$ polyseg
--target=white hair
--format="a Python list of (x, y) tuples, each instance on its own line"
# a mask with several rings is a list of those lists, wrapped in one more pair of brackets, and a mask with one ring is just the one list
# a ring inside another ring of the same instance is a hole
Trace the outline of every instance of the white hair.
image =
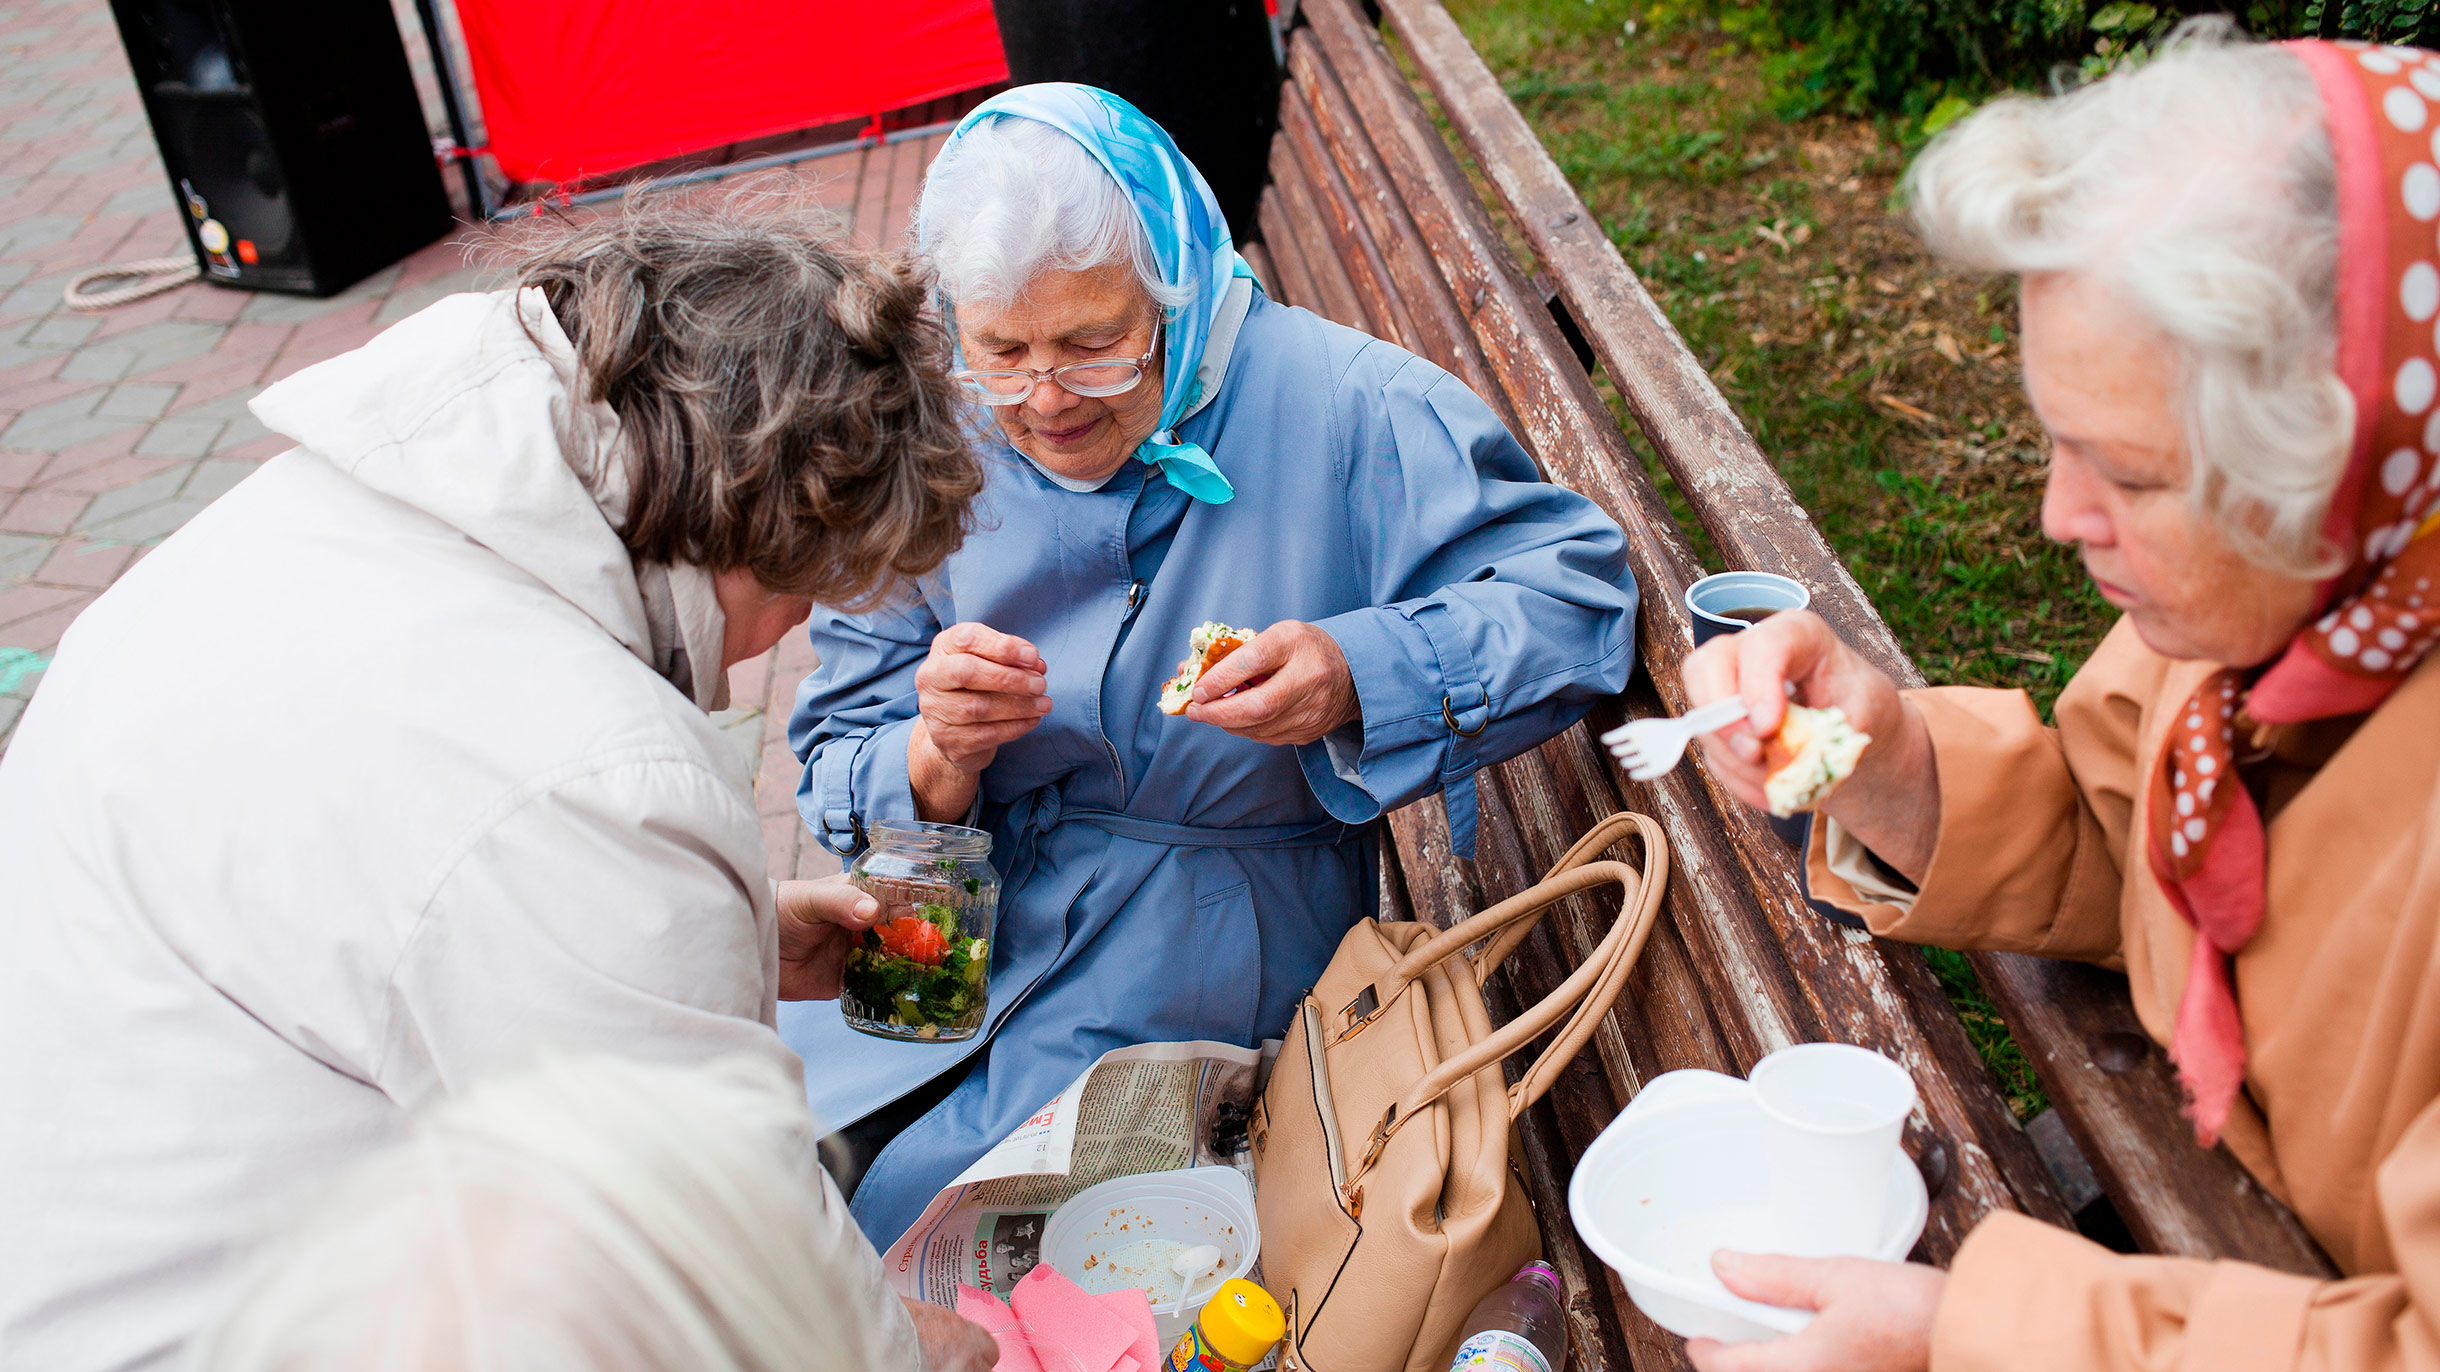
[(2070, 273), (2096, 280), (2158, 329), (2179, 360), (2179, 418), (2192, 473), (2188, 495), (2242, 557), (2293, 576), (2328, 575), (2340, 562), (2319, 531), (2352, 444), (2355, 404), (2336, 371), (2337, 208), (2333, 157), (2315, 81), (2294, 54), (2243, 40), (2224, 17), (2184, 22), (2147, 63), (2051, 98), (2001, 97), (1939, 136), (1907, 173), (1915, 221), (1934, 253), (1972, 268), (2017, 274)]
[(345, 1172), (251, 1261), (232, 1312), (206, 1340), (198, 1364), (212, 1372), (852, 1372), (886, 1365), (878, 1323), (847, 1294), (878, 1288), (878, 1278), (840, 1272), (845, 1261), (872, 1261), (846, 1216), (824, 1213), (840, 1203), (817, 1176), (816, 1131), (799, 1083), (771, 1062), (735, 1057), (692, 1069), (595, 1057), (550, 1059), (534, 1070), (476, 1088), (419, 1118), (407, 1139)]
[(918, 216), (920, 251), (930, 260), (951, 303), (992, 310), (1006, 307), (1046, 272), (1082, 271), (1125, 262), (1156, 307), (1173, 308), (1190, 302), (1192, 288), (1165, 283), (1151, 241), (1120, 183), (1074, 137), (1038, 120), (1004, 117), (984, 121), (960, 137), (933, 165), (925, 178)]

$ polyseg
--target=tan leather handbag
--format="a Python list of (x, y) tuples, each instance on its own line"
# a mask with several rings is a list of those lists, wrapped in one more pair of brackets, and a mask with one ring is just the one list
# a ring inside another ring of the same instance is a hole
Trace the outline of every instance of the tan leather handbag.
[[(1287, 1364), (1310, 1372), (1443, 1372), (1471, 1307), (1541, 1250), (1530, 1201), (1510, 1164), (1511, 1122), (1545, 1093), (1618, 998), (1654, 926), (1668, 873), (1668, 848), (1657, 823), (1639, 814), (1607, 818), (1574, 846), (1540, 884), (1442, 933), (1420, 923), (1363, 921), (1351, 929), (1289, 1029), (1252, 1129), (1264, 1283), (1288, 1313)], [(1480, 987), (1554, 902), (1605, 884), (1620, 887), (1624, 905), (1599, 946), (1559, 988), (1494, 1033)], [(1513, 1088), (1505, 1083), (1501, 1062), (1556, 1026), (1560, 1030)], [(1631, 830), (1642, 839), (1643, 867), (1592, 858)], [(1464, 949), (1487, 938), (1487, 948), (1471, 958)]]

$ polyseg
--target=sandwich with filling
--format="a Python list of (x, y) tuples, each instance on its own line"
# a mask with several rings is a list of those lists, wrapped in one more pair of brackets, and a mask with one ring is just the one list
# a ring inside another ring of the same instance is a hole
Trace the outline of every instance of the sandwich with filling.
[(1254, 631), (1232, 627), (1218, 622), (1205, 622), (1190, 634), (1190, 650), (1178, 673), (1162, 686), (1158, 702), (1159, 711), (1171, 715), (1182, 714), (1191, 701), (1192, 690), (1202, 675), (1254, 636)]
[(1817, 709), (1790, 704), (1778, 733), (1764, 743), (1764, 756), (1771, 769), (1764, 786), (1769, 813), (1782, 818), (1813, 809), (1850, 775), (1872, 737), (1853, 728), (1841, 708)]

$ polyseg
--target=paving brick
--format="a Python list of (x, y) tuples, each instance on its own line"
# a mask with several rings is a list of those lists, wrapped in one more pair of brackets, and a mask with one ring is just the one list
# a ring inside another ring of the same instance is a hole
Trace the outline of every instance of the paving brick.
[[(245, 403), (262, 388), (255, 382), (264, 364), (259, 359), (220, 359), (222, 365), (180, 385), (167, 413), (183, 417), (234, 418), (246, 413)], [(223, 411), (224, 404), (233, 407)]]
[(250, 412), (242, 412), (227, 422), (220, 435), (214, 439), (210, 451), (213, 456), (223, 456), (248, 447), (271, 434), (270, 430)]
[(177, 460), (123, 456), (103, 459), (78, 467), (63, 467), (61, 459), (54, 459), (32, 489), (91, 496), (98, 496), (150, 478), (167, 469), (187, 465)]
[(0, 510), (0, 532), (44, 534), (59, 534), (68, 532), (91, 498), (81, 493), (33, 490), (16, 495), (4, 510)]
[(293, 439), (277, 433), (267, 433), (262, 437), (223, 452), (216, 452), (213, 456), (239, 460), (258, 461), (278, 456), (296, 446)]
[(79, 602), (83, 598), (77, 590), (36, 585), (22, 585), (0, 591), (0, 626), (4, 626), (54, 610), (64, 605)]
[(101, 325), (95, 336), (97, 342), (174, 316), (180, 303), (181, 289), (175, 289), (124, 305), (115, 307), (98, 315)]
[(253, 293), (200, 282), (180, 293), (178, 317), (197, 320), (236, 322), (250, 301), (258, 297)]
[(93, 389), (91, 383), (51, 378), (24, 382), (0, 392), (0, 408), (19, 413), (70, 396), (88, 393)]
[(75, 618), (90, 602), (93, 592), (78, 592), (74, 600), (55, 609), (0, 627), (0, 648), (13, 647), (48, 652), (56, 648), (61, 638)]
[(122, 384), (112, 388), (96, 406), (94, 412), (97, 417), (112, 417), (138, 419), (156, 418), (164, 412), (178, 391), (176, 386), (160, 384)]
[(259, 462), (222, 459), (214, 459), (197, 463), (192, 474), (180, 493), (183, 498), (207, 502), (217, 499), (259, 468)]
[(133, 546), (121, 544), (95, 544), (79, 538), (71, 538), (56, 544), (33, 576), (34, 581), (48, 585), (91, 588), (97, 590), (107, 587), (132, 561), (136, 550)]
[(21, 490), (34, 485), (38, 474), (52, 458), (51, 454), (16, 452), (0, 452), (0, 492)]
[(167, 457), (201, 457), (209, 453), (227, 421), (174, 418), (155, 423), (136, 447), (139, 455)]
[(80, 530), (96, 538), (135, 543), (155, 542), (175, 532), (209, 505), (207, 501), (182, 498), (146, 507), (107, 522), (80, 525)]
[(228, 326), (210, 322), (169, 318), (114, 337), (103, 347), (130, 350), (136, 356), (126, 375), (138, 377), (174, 363), (207, 355), (221, 342)]
[(140, 480), (113, 488), (92, 497), (76, 526), (81, 530), (96, 528), (113, 519), (175, 497), (192, 473), (186, 465), (174, 465)]
[(73, 348), (82, 344), (101, 327), (97, 319), (83, 316), (64, 316), (45, 320), (29, 332), (24, 341), (37, 346), (60, 348)]
[(57, 539), (37, 535), (0, 534), (0, 588), (22, 581), (33, 579), (57, 545)]
[(0, 446), (19, 451), (40, 450), (56, 452), (68, 447), (106, 437), (131, 425), (129, 420), (95, 416), (93, 411), (107, 391), (94, 388), (24, 410), (0, 436)]

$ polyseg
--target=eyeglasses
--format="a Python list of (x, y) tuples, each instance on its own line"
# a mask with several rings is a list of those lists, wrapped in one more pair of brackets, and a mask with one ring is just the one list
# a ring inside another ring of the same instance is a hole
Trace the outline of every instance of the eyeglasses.
[(1139, 385), (1162, 342), (1157, 331), (1151, 345), (1141, 357), (1134, 359), (1092, 359), (1049, 369), (959, 369), (951, 373), (969, 395), (987, 405), (999, 407), (1022, 403), (1040, 382), (1049, 381), (1078, 396), (1097, 398), (1123, 394)]

